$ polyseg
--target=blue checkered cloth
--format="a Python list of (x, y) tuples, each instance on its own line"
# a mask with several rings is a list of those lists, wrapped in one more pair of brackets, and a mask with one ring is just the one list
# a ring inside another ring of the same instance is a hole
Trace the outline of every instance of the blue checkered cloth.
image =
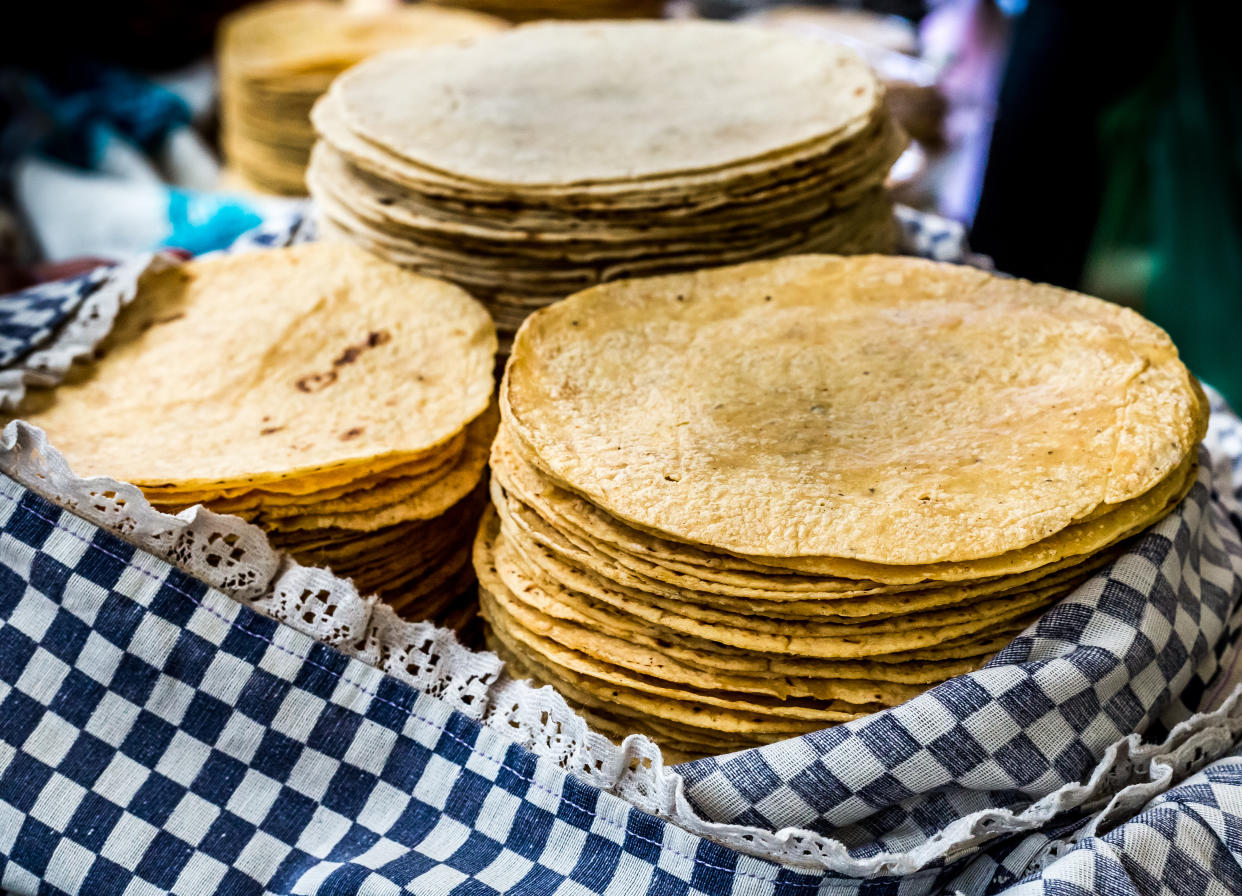
[(686, 833), (593, 788), (431, 697), (263, 616), (4, 478), (0, 478), (0, 886), (15, 893), (150, 894), (482, 894), (714, 896), (720, 894), (807, 894), (817, 891), (820, 877), (743, 855)]
[[(438, 699), (242, 604), (0, 474), (0, 889), (16, 893), (535, 894), (926, 894), (1230, 893), (1242, 891), (1242, 756), (1232, 744), (1242, 729), (1242, 706), (1235, 701), (1204, 717), (1236, 656), (1242, 603), (1242, 423), (1218, 402), (1199, 479), (1183, 506), (1025, 632), (983, 669), (938, 686), (905, 705), (805, 737), (677, 767), (699, 822), (674, 824), (595, 787)], [(796, 864), (782, 864), (754, 855), (776, 830), (809, 847)], [(280, 243), (270, 232), (253, 245)]]
[[(948, 681), (902, 706), (821, 732), (728, 757), (702, 759), (680, 766), (690, 797), (702, 813), (719, 821), (771, 829), (794, 827), (821, 832), (842, 840), (856, 857), (909, 850), (960, 818), (999, 808), (1020, 813), (1045, 795), (1087, 778), (1109, 745), (1138, 730), (1155, 740), (1199, 709), (1199, 701), (1220, 669), (1221, 652), (1237, 642), (1239, 586), (1242, 581), (1242, 543), (1222, 501), (1213, 499), (1213, 480), (1207, 462), (1181, 509), (1136, 541), (1125, 555), (1053, 608), (980, 671)], [(1217, 418), (1237, 429), (1237, 419), (1222, 411)]]
[(112, 268), (102, 267), (72, 278), (41, 285), (23, 291), (0, 297), (0, 369), (9, 366), (23, 359), (48, 342), (60, 326), (72, 317), (91, 294), (107, 280)]
[[(592, 787), (425, 694), (268, 619), (5, 478), (0, 478), (0, 885), (15, 893), (187, 893), (634, 894), (763, 894), (952, 892), (982, 861), (994, 875), (967, 892), (994, 892), (989, 885), (1013, 875), (1002, 863), (1022, 842), (981, 857), (911, 876), (859, 882), (778, 866), (698, 838)], [(1242, 760), (1234, 757), (1212, 765), (1115, 831), (1084, 843), (1019, 888), (1022, 893), (1154, 892), (1187, 893), (1232, 892), (1242, 846)]]

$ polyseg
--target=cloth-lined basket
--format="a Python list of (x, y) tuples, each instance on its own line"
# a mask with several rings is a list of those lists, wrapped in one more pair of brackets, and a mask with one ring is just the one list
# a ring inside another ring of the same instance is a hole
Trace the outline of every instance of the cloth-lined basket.
[[(276, 554), (254, 527), (198, 509), (171, 518), (153, 511), (133, 486), (75, 477), (38, 430), (14, 421), (0, 438), (0, 888), (17, 893), (153, 893), (674, 894), (1242, 892), (1242, 706), (1234, 689), (1242, 615), (1242, 423), (1217, 399), (1198, 481), (1182, 506), (975, 673), (946, 682), (902, 706), (822, 732), (758, 749), (666, 768), (654, 744), (635, 736), (618, 748), (589, 730), (554, 693), (511, 680), (495, 656), (472, 653), (429, 625), (403, 623), (347, 584)], [(49, 385), (101, 338), (144, 267), (168, 259), (144, 260), (0, 300), (0, 389), (10, 403), (29, 385)], [(961, 259), (960, 233), (932, 218), (902, 211), (909, 250), (944, 259)], [(251, 249), (311, 235), (294, 219), (271, 226), (246, 241)]]

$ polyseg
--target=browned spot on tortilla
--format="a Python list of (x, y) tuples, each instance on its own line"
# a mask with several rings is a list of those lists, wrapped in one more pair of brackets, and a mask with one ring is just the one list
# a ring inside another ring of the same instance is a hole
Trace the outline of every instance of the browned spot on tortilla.
[(364, 431), (364, 427), (354, 427), (341, 434), (340, 439), (343, 440), (349, 440), (360, 436)]
[(323, 373), (314, 373), (306, 375), (296, 381), (296, 385), (299, 390), (304, 392), (311, 393), (319, 391), (333, 384), (337, 380), (337, 375), (335, 371), (328, 371)]
[(265, 427), (260, 430), (260, 434), (264, 436), (270, 435), (280, 431), (285, 427), (281, 426), (272, 426), (270, 427)]
[(364, 349), (358, 346), (350, 346), (336, 359), (332, 362), (334, 366), (342, 366), (353, 363), (362, 353)]
[(391, 335), (386, 330), (370, 331), (366, 340), (358, 344), (347, 347), (338, 358), (333, 361), (333, 365), (337, 367), (353, 363), (359, 358), (364, 351), (383, 345), (391, 340)]

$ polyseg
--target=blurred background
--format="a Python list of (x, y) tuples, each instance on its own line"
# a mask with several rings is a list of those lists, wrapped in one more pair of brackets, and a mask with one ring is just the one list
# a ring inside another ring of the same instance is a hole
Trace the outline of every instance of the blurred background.
[[(1242, 404), (1242, 362), (1234, 345), (1242, 331), (1242, 65), (1231, 45), (1237, 32), (1222, 4), (1188, 2), (1159, 4), (1021, 0), (877, 0), (863, 3), (767, 3), (756, 0), (542, 0), (444, 0), (514, 22), (544, 17), (662, 16), (744, 20), (849, 44), (861, 52), (887, 84), (890, 110), (914, 139), (889, 178), (897, 201), (958, 220), (969, 228), (972, 246), (1006, 273), (1089, 292), (1136, 308), (1170, 331), (1194, 371)], [(300, 173), (313, 136), (304, 116), (335, 73), (364, 55), (402, 43), (401, 28), (349, 28), (327, 17), (256, 40), (263, 14), (240, 0), (201, 0), (193, 4), (122, 0), (108, 4), (22, 3), (6, 11), (7, 25), (0, 36), (0, 293), (154, 247), (175, 247), (195, 254), (224, 247), (245, 230), (303, 203)], [(361, 0), (346, 5), (357, 21), (392, 12), (389, 0)]]

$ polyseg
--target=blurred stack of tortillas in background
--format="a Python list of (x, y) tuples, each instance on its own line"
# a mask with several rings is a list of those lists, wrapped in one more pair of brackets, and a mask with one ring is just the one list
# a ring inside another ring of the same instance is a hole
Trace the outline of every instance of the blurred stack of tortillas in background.
[(736, 750), (823, 728), (905, 701), (935, 683), (978, 667), (1048, 607), (1117, 555), (1119, 542), (1165, 516), (1193, 485), (1208, 404), (1164, 333), (1132, 312), (1082, 295), (960, 267), (902, 258), (806, 256), (596, 287), (535, 314), (517, 336), (501, 390), (501, 428), (492, 452), (494, 512), (484, 519), (474, 552), (491, 642), (521, 673), (555, 686), (607, 734), (648, 733), (675, 759)]
[(424, 4), (375, 10), (353, 8), (326, 0), (278, 0), (245, 8), (224, 21), (218, 45), (221, 103), (222, 143), (231, 175), (248, 186), (267, 192), (305, 196), (305, 170), (315, 136), (309, 120), (310, 108), (340, 72), (375, 53), (396, 48), (447, 43), (499, 30), (504, 22), (482, 14)]
[(526, 22), (539, 19), (614, 19), (659, 17), (664, 7), (663, 0), (431, 0), (441, 5), (471, 9), (502, 17), (515, 22)]
[(872, 49), (917, 56), (919, 52), (919, 40), (917, 30), (909, 20), (893, 15), (886, 15), (863, 9), (790, 4), (779, 4), (761, 9), (748, 17), (750, 21), (796, 30), (801, 30), (809, 34), (822, 33), (829, 39), (850, 44), (865, 53)]
[(919, 32), (908, 19), (861, 9), (790, 4), (764, 7), (747, 16), (744, 21), (847, 46), (861, 54), (884, 84), (888, 110), (913, 141), (890, 172), (888, 186), (897, 201), (921, 207), (934, 206), (928, 193), (929, 166), (945, 148), (947, 101), (937, 84), (939, 68), (921, 56), (923, 50)]
[(885, 112), (883, 88), (860, 58), (848, 50), (771, 30), (716, 23), (613, 23), (529, 25), (461, 45), (399, 51), (371, 58), (337, 79), (312, 114), (319, 137), (307, 178), (325, 236), (348, 239), (398, 264), (460, 284), (487, 305), (497, 322), (503, 346), (530, 311), (598, 282), (807, 251), (892, 252), (897, 234), (883, 178), (906, 141)]
[(935, 86), (936, 72), (934, 66), (920, 59), (921, 45), (918, 32), (912, 23), (905, 19), (861, 9), (816, 7), (799, 5), (778, 5), (763, 9), (747, 17), (748, 22), (848, 46), (861, 54), (884, 83), (890, 111), (911, 137), (921, 142), (935, 145), (942, 141), (947, 102)]
[(267, 530), (275, 546), (354, 581), (362, 594), (379, 593), (403, 614), (418, 618), (469, 615), (474, 600), (454, 601), (470, 589), (469, 548), (486, 496), (482, 478), (497, 418), (491, 404), (496, 337), (486, 310), (457, 287), (404, 271), (349, 245), (313, 243), (304, 246), (205, 259), (147, 275), (92, 366), (21, 415), (46, 431), (78, 475), (101, 475), (137, 484), (155, 506), (170, 513), (195, 504), (244, 517)]

